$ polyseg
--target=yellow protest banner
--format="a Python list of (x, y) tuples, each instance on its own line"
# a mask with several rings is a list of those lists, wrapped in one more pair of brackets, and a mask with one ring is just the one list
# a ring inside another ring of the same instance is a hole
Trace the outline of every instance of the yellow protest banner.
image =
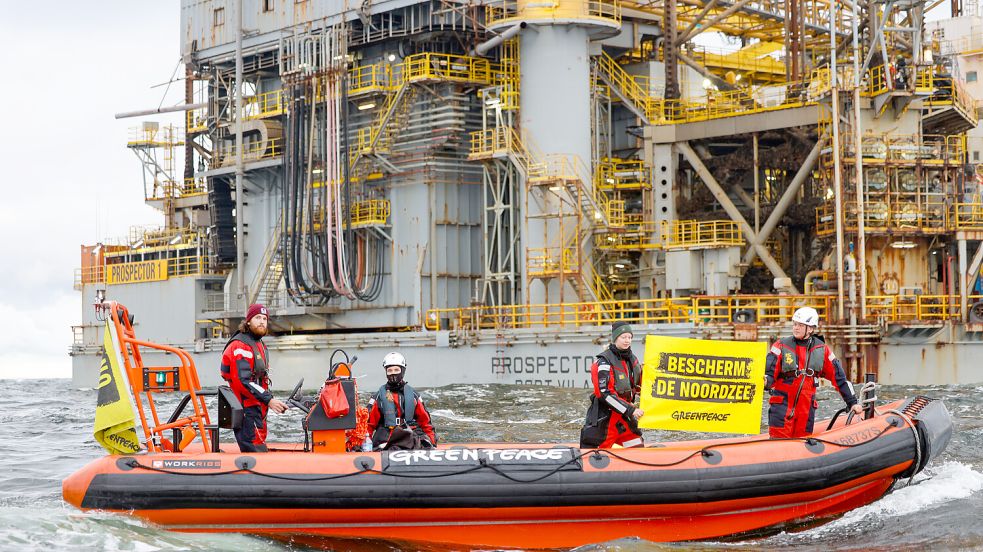
[(104, 336), (104, 351), (100, 369), (97, 402), (94, 425), (94, 438), (111, 454), (130, 454), (140, 451), (140, 446), (135, 427), (135, 417), (130, 390), (117, 344), (115, 328), (111, 320), (107, 318)]
[(643, 428), (705, 432), (751, 434), (760, 433), (762, 400), (767, 344), (762, 342), (735, 342), (689, 339), (648, 335), (646, 339), (644, 359), (644, 370), (640, 406), (645, 413), (639, 424)]

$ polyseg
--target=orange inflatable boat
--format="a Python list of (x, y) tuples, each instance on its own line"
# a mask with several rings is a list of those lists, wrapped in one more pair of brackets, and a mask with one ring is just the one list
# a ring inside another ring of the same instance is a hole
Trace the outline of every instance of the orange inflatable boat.
[[(569, 547), (633, 536), (653, 541), (707, 539), (832, 516), (874, 501), (889, 491), (897, 479), (912, 477), (944, 449), (952, 433), (951, 419), (943, 402), (919, 396), (868, 410), (866, 419), (817, 422), (824, 430), (802, 439), (769, 440), (766, 435), (732, 439), (664, 443), (644, 448), (588, 451), (569, 445), (444, 445), (435, 449), (363, 453), (326, 450), (331, 442), (314, 406), (308, 419), (308, 443), (272, 446), (270, 453), (241, 455), (234, 443), (217, 443), (217, 425), (211, 423), (200, 392), (189, 386), (187, 404), (201, 404), (204, 412), (180, 428), (179, 411), (166, 423), (145, 419), (147, 453), (107, 456), (94, 461), (63, 481), (64, 499), (78, 508), (128, 513), (175, 531), (240, 532), (310, 542), (323, 538), (356, 537), (495, 547), (547, 548)], [(133, 378), (142, 367), (137, 348), (121, 343), (132, 387), (152, 404), (152, 393), (139, 385), (156, 378)], [(111, 313), (122, 340), (134, 339), (124, 309)], [(178, 444), (159, 445), (170, 431)], [(179, 434), (201, 437), (178, 440)]]

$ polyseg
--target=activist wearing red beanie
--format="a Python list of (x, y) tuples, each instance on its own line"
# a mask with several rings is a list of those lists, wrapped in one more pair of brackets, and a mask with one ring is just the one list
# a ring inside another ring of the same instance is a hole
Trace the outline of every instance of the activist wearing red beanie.
[(248, 307), (246, 314), (245, 320), (247, 324), (254, 316), (259, 314), (268, 315), (268, 310), (264, 305), (260, 304), (253, 304)]

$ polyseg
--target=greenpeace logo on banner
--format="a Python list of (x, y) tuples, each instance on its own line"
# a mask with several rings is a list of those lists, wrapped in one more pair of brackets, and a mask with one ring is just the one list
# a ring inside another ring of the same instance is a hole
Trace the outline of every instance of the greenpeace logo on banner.
[(767, 344), (757, 342), (734, 342), (649, 336), (646, 339), (641, 408), (646, 412), (639, 425), (646, 428), (691, 431), (731, 433), (759, 433), (761, 423), (761, 401)]
[(569, 447), (544, 449), (472, 449), (462, 448), (446, 449), (402, 450), (383, 453), (383, 471), (410, 468), (416, 470), (429, 468), (454, 469), (471, 466), (492, 465), (499, 467), (520, 467), (524, 470), (535, 469), (552, 470), (581, 469), (580, 457)]

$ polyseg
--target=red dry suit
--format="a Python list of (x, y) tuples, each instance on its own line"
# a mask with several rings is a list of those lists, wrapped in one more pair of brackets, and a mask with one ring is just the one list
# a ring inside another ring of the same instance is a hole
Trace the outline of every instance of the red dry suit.
[(377, 448), (388, 442), (393, 429), (397, 427), (405, 426), (419, 437), (428, 441), (431, 446), (436, 445), (437, 439), (430, 415), (421, 396), (409, 385), (404, 383), (394, 389), (390, 384), (383, 384), (369, 402), (368, 435), (372, 438), (373, 446)]
[(221, 377), (226, 380), (243, 407), (243, 420), (242, 427), (234, 431), (241, 452), (264, 452), (268, 449), (265, 444), (267, 433), (266, 417), (269, 403), (273, 396), (269, 390), (270, 382), (268, 375), (268, 350), (265, 344), (248, 332), (239, 332), (232, 337), (227, 344), (223, 353), (221, 367)]
[(834, 383), (849, 408), (858, 403), (840, 362), (820, 337), (814, 336), (806, 340), (798, 340), (793, 337), (782, 338), (772, 346), (766, 358), (766, 389), (770, 391), (768, 420), (770, 437), (775, 438), (801, 437), (812, 433), (817, 405), (815, 396), (818, 385), (818, 378), (822, 377)]
[(642, 375), (641, 364), (630, 349), (621, 352), (613, 344), (598, 355), (591, 368), (593, 388), (590, 406), (581, 433), (580, 448), (611, 448), (615, 443), (627, 447), (638, 447), (644, 445), (641, 432), (633, 415), (636, 408), (633, 404), (639, 395)]

